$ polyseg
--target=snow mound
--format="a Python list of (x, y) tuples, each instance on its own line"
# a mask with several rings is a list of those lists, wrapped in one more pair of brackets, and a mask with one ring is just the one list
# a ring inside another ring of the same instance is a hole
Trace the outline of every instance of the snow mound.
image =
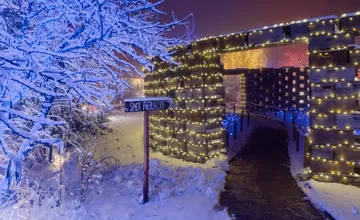
[[(225, 220), (230, 218), (225, 210), (218, 210), (215, 208), (217, 204), (219, 195), (224, 186), (226, 174), (225, 170), (230, 167), (224, 157), (223, 159), (214, 159), (205, 164), (199, 165), (204, 167), (199, 167), (195, 164), (189, 163), (185, 166), (166, 165), (158, 159), (151, 159), (149, 162), (149, 195), (150, 201), (144, 205), (142, 201), (143, 177), (143, 165), (134, 163), (112, 167), (102, 174), (98, 191), (92, 191), (87, 198), (83, 205), (76, 204), (71, 199), (67, 198), (60, 207), (45, 209), (42, 207), (33, 207), (30, 211), (31, 220), (35, 217), (40, 220), (52, 219), (57, 220), (98, 219), (104, 220), (109, 219), (137, 219), (141, 220), (146, 219), (160, 220), (167, 219), (181, 220), (186, 219), (192, 219)], [(0, 219), (10, 219), (14, 208), (19, 215), (26, 216), (28, 212), (25, 208), (20, 206), (7, 209), (1, 211)]]
[(355, 215), (359, 215), (359, 213), (358, 209), (354, 206), (352, 206), (352, 214)]
[[(213, 168), (209, 168), (205, 169), (191, 166), (187, 167), (174, 167), (162, 165), (158, 159), (151, 159), (149, 163), (150, 165), (149, 172), (150, 194), (151, 200), (165, 202), (169, 199), (183, 195), (196, 193), (207, 196), (213, 197), (217, 197), (219, 192), (223, 187), (226, 174), (225, 170), (229, 169), (229, 165), (226, 161), (216, 160), (212, 160), (209, 165), (214, 165)], [(108, 183), (104, 184), (104, 188), (112, 186), (119, 196), (131, 196), (136, 201), (142, 195), (143, 175), (143, 165), (132, 163), (132, 164), (121, 166), (104, 175), (104, 180)]]
[(354, 186), (337, 183), (328, 183), (318, 182), (314, 180), (310, 180), (306, 182), (312, 187), (310, 188), (302, 187), (302, 188), (306, 195), (310, 198), (312, 203), (319, 208), (325, 210), (332, 215), (335, 219), (342, 220), (354, 220), (359, 219), (359, 212), (357, 207), (360, 207), (360, 189)]

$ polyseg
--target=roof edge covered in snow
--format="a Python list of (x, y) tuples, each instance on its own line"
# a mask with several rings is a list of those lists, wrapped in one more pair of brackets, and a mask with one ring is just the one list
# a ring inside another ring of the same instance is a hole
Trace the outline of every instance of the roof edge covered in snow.
[[(270, 32), (274, 31), (274, 36), (275, 34), (278, 36), (282, 34), (280, 30), (274, 30), (282, 27), (282, 29), (294, 29), (295, 26), (297, 29), (304, 28), (308, 28), (311, 30), (306, 33), (306, 31), (302, 30), (302, 35), (297, 34), (296, 36), (292, 37), (290, 36), (291, 30), (284, 30), (284, 35), (283, 39), (279, 39), (275, 42), (289, 43), (289, 35), (292, 40), (303, 40), (311, 34), (315, 34), (324, 35), (329, 33), (321, 27), (318, 27), (317, 24), (325, 24), (324, 27), (330, 23), (334, 25), (334, 30), (332, 31), (334, 34), (338, 33), (342, 33), (339, 27), (343, 28), (344, 25), (335, 25), (335, 23), (342, 22), (342, 20), (348, 19), (351, 17), (360, 17), (360, 11), (357, 12), (349, 13), (344, 14), (340, 16), (332, 15), (311, 18), (299, 20), (277, 24), (265, 26), (263, 27), (250, 29), (231, 33), (214, 36), (205, 37), (197, 39), (185, 45), (179, 45), (168, 49), (173, 50), (182, 47), (195, 44), (200, 43), (211, 40), (222, 40), (231, 37), (238, 37), (242, 36), (248, 38), (249, 35), (258, 33), (262, 34), (266, 32)], [(241, 45), (236, 48), (231, 48), (230, 50), (252, 49), (248, 48), (255, 45), (244, 44), (246, 45)], [(272, 38), (267, 41), (263, 42), (254, 42), (260, 45), (273, 43)], [(360, 25), (357, 18), (356, 22), (352, 21), (357, 28), (358, 26), (358, 32), (360, 29)], [(228, 51), (227, 48), (222, 48), (224, 51)], [(286, 31), (290, 31), (287, 34)], [(294, 35), (295, 31), (292, 33)], [(312, 27), (317, 26), (314, 28)]]

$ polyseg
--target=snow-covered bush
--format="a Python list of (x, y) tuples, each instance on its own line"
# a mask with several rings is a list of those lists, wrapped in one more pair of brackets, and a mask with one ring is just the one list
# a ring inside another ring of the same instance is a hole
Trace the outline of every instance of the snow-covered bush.
[(51, 114), (52, 109), (61, 105), (65, 105), (72, 111), (80, 107), (85, 103), (95, 106), (102, 111), (107, 108), (111, 108), (111, 102), (117, 93), (121, 93), (128, 85), (124, 77), (135, 74), (141, 76), (140, 65), (150, 71), (154, 66), (147, 57), (158, 56), (165, 60), (171, 60), (166, 48), (179, 44), (181, 40), (177, 38), (166, 38), (165, 34), (177, 25), (184, 24), (187, 18), (180, 20), (175, 19), (171, 22), (164, 24), (160, 22), (160, 15), (165, 14), (157, 8), (163, 1), (157, 1), (139, 0), (135, 1), (123, 0), (5, 0), (0, 3), (0, 23), (3, 24), (0, 29), (0, 146), (7, 163), (5, 177), (0, 184), (0, 193), (14, 181), (20, 183), (22, 176), (22, 162), (35, 147), (42, 146), (50, 148), (56, 146), (60, 152), (64, 145), (63, 136), (49, 128), (66, 129), (70, 127), (60, 115)]
[[(213, 160), (212, 162), (217, 163), (211, 168), (204, 169), (197, 167), (191, 167), (166, 166), (160, 163), (159, 159), (150, 159), (150, 171), (149, 175), (150, 183), (150, 196), (153, 201), (161, 201), (165, 202), (169, 199), (187, 194), (202, 194), (211, 197), (219, 197), (218, 193), (223, 187), (226, 174), (225, 170), (227, 162), (226, 160), (220, 161)], [(102, 187), (105, 188), (113, 189), (118, 196), (131, 196), (134, 201), (140, 202), (142, 197), (143, 171), (143, 165), (133, 163), (132, 164), (115, 167), (108, 172), (104, 173)]]
[[(67, 181), (63, 173), (62, 169), (59, 169), (59, 163), (50, 164), (47, 160), (47, 155), (44, 150), (44, 148), (35, 148), (33, 152), (23, 161), (23, 169), (24, 175), (21, 184), (13, 185), (10, 190), (7, 191), (0, 196), (1, 201), (0, 206), (1, 209), (6, 208), (10, 206), (14, 208), (23, 208), (29, 210), (35, 207), (39, 207), (50, 208), (59, 207), (63, 196), (65, 193), (63, 185)], [(66, 163), (67, 161), (63, 154), (62, 156), (62, 163)]]

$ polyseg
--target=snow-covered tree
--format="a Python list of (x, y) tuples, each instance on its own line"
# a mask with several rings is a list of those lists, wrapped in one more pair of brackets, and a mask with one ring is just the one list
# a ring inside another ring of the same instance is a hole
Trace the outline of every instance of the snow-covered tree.
[(198, 37), (195, 33), (195, 23), (194, 18), (191, 23), (186, 25), (185, 27), (186, 29), (186, 38), (185, 40), (187, 44), (188, 42), (188, 44), (197, 39), (198, 39)]
[(0, 184), (0, 193), (14, 181), (20, 182), (22, 174), (22, 162), (35, 147), (42, 146), (51, 148), (56, 145), (60, 152), (64, 144), (62, 138), (50, 131), (52, 127), (66, 126), (66, 122), (58, 115), (49, 114), (53, 108), (59, 105), (67, 105), (70, 109), (81, 107), (84, 103), (96, 106), (102, 111), (106, 108), (111, 108), (111, 103), (117, 92), (122, 92), (128, 85), (123, 77), (127, 75), (142, 75), (141, 67), (151, 70), (154, 66), (147, 57), (158, 56), (165, 60), (171, 60), (166, 48), (179, 44), (183, 38), (167, 38), (165, 34), (179, 24), (186, 24), (186, 18), (179, 20), (174, 17), (172, 22), (164, 24), (160, 22), (160, 18), (164, 13), (158, 9), (163, 0), (156, 1), (141, 0), (8, 0), (0, 2), (0, 146), (7, 161), (5, 177)]

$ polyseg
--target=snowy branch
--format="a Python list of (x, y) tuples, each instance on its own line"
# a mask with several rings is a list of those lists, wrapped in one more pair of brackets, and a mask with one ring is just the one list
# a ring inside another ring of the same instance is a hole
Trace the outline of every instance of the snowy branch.
[[(85, 103), (96, 106), (101, 110), (111, 106), (113, 100), (123, 88), (129, 86), (124, 77), (133, 75), (142, 76), (142, 72), (139, 68), (145, 67), (150, 71), (154, 66), (147, 57), (157, 56), (165, 60), (172, 60), (166, 49), (182, 42), (180, 38), (166, 38), (165, 35), (177, 25), (186, 25), (188, 19), (191, 15), (179, 20), (174, 17), (172, 22), (164, 24), (159, 21), (159, 17), (165, 13), (158, 9), (164, 0), (154, 2), (147, 0), (128, 1), (123, 0), (7, 0), (0, 4), (0, 14), (0, 25), (3, 20), (7, 24), (0, 27), (0, 143), (3, 153), (9, 160), (7, 168), (6, 180), (7, 184), (0, 184), (9, 186), (15, 178), (18, 182), (21, 178), (21, 165), (19, 161), (23, 160), (34, 147), (41, 145), (48, 147), (56, 145), (60, 151), (63, 147), (63, 142), (52, 134), (48, 135), (49, 128), (67, 125), (65, 121), (59, 117), (50, 117), (49, 112), (56, 104), (57, 100), (66, 101), (69, 108), (78, 107)], [(10, 145), (11, 138), (4, 137), (14, 136), (22, 140)]]

